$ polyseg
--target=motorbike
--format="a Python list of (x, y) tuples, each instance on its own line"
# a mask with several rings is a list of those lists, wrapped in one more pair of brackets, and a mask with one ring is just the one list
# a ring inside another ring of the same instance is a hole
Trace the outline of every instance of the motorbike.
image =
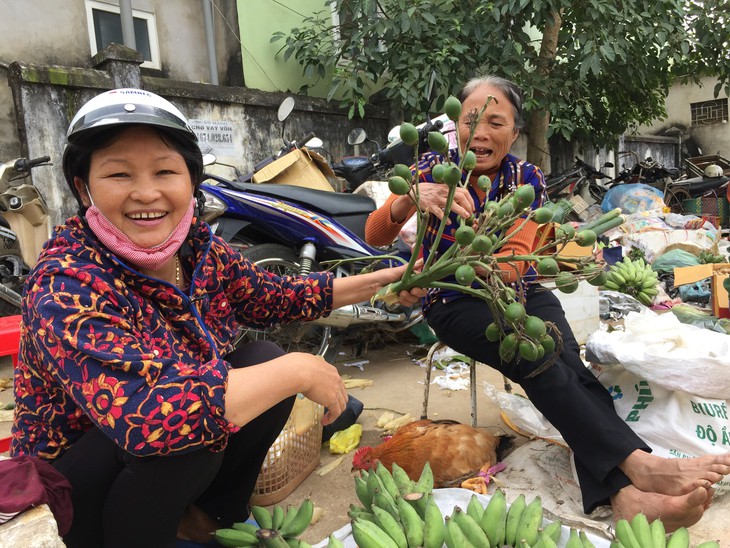
[(664, 202), (671, 211), (677, 213), (682, 213), (684, 210), (683, 201), (704, 196), (722, 196), (726, 191), (730, 192), (728, 184), (729, 178), (722, 174), (722, 170), (718, 173), (706, 172), (699, 176), (693, 177), (680, 176), (680, 169), (664, 167), (649, 156), (641, 162), (634, 151), (626, 151), (618, 154), (632, 154), (636, 160), (634, 166), (629, 169), (625, 168), (606, 186), (610, 188), (618, 184), (631, 183), (643, 183), (658, 189), (664, 193)]
[(663, 190), (666, 185), (680, 177), (680, 170), (675, 167), (667, 167), (660, 164), (651, 157), (648, 157), (643, 160), (639, 160), (638, 155), (633, 151), (624, 151), (617, 153), (619, 157), (626, 155), (633, 155), (635, 162), (631, 169), (622, 164), (622, 169), (617, 176), (606, 184), (607, 189), (618, 184), (630, 184), (637, 183), (646, 184), (654, 187)]
[[(354, 128), (348, 136), (347, 143), (351, 146), (361, 145), (367, 141), (376, 144), (376, 152), (370, 155), (346, 156), (340, 162), (331, 164), (335, 175), (346, 180), (346, 192), (354, 192), (364, 183), (369, 180), (387, 180), (390, 169), (396, 164), (412, 165), (415, 160), (414, 147), (404, 144), (399, 136), (399, 126), (395, 126), (389, 133), (387, 146), (383, 147), (376, 140), (369, 138), (364, 128)], [(417, 126), (419, 137), (418, 151), (428, 150), (427, 136), (430, 131), (440, 131), (448, 136), (453, 131), (453, 124), (446, 115), (442, 114)]]
[[(577, 220), (582, 220), (580, 214), (591, 205), (600, 204), (608, 188), (601, 180), (609, 178), (609, 176), (585, 162), (576, 156), (573, 166), (565, 172), (555, 175), (549, 175), (545, 180), (547, 196), (550, 202), (559, 203), (570, 201), (568, 214), (577, 216)], [(581, 198), (584, 203), (583, 209), (576, 210), (575, 196)], [(601, 168), (613, 168), (612, 163), (606, 161)]]
[(34, 159), (19, 158), (0, 164), (0, 316), (16, 315), (20, 312), (22, 286), (29, 271), (35, 264), (42, 247), (50, 235), (50, 219), (45, 202), (34, 185), (24, 182), (33, 168), (51, 164), (48, 155)]
[[(391, 129), (388, 135), (388, 143), (384, 148), (375, 140), (368, 137), (364, 129), (360, 128), (353, 129), (348, 136), (347, 142), (351, 146), (361, 145), (366, 141), (376, 144), (377, 151), (369, 156), (362, 155), (345, 157), (338, 163), (333, 163), (332, 168), (335, 174), (346, 181), (346, 192), (355, 192), (364, 183), (369, 180), (386, 181), (391, 168), (396, 164), (402, 164), (410, 166), (415, 162), (415, 152), (414, 147), (403, 143), (400, 137), (400, 124)], [(437, 131), (444, 133), (449, 139), (451, 149), (455, 147), (456, 141), (454, 124), (444, 113), (432, 119), (428, 115), (426, 121), (417, 126), (419, 140), (417, 146), (418, 153), (429, 150), (428, 139), (428, 132)], [(436, 72), (432, 70), (425, 92), (429, 102), (429, 111), (436, 98), (436, 88), (437, 76)]]
[(707, 196), (716, 198), (720, 198), (726, 195), (730, 196), (730, 177), (723, 175), (719, 175), (714, 177), (702, 175), (702, 176), (673, 180), (664, 186), (664, 200), (666, 204), (672, 212), (680, 213), (684, 213), (684, 202), (691, 199)]
[[(303, 275), (329, 267), (339, 276), (351, 275), (364, 269), (394, 265), (406, 260), (407, 252), (394, 246), (388, 249), (375, 248), (364, 242), (364, 228), (367, 217), (376, 207), (373, 199), (362, 195), (331, 192), (284, 184), (259, 184), (233, 180), (210, 174), (200, 187), (205, 199), (203, 217), (218, 235), (256, 264), (279, 275)], [(241, 332), (241, 340), (271, 339), (288, 351), (303, 351), (331, 357), (340, 343), (352, 336), (357, 342), (359, 354), (364, 351), (371, 335), (404, 331), (422, 320), (420, 308), (388, 307), (365, 302), (336, 309), (329, 316), (315, 321), (281, 325), (265, 331), (246, 329)]]

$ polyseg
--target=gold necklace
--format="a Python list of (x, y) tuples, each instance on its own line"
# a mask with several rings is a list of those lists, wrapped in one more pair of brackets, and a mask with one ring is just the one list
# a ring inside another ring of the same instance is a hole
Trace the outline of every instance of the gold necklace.
[(175, 255), (176, 262), (175, 273), (175, 282), (177, 287), (180, 287), (180, 278), (181, 280), (180, 271), (180, 263), (179, 256)]

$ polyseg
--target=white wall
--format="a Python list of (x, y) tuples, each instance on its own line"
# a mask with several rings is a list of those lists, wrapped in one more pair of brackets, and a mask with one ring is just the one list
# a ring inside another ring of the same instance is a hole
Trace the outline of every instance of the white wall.
[[(701, 78), (702, 87), (692, 84), (676, 84), (671, 87), (666, 100), (667, 118), (661, 121), (657, 121), (650, 126), (643, 126), (639, 128), (639, 133), (645, 133), (657, 135), (663, 135), (666, 130), (673, 126), (687, 129), (684, 139), (692, 139), (702, 150), (702, 155), (720, 154), (726, 157), (730, 156), (730, 123), (717, 123), (699, 126), (692, 126), (690, 104), (694, 103), (714, 100), (714, 88), (717, 80), (713, 78)], [(727, 98), (727, 94), (722, 90), (716, 99)]]
[[(11, 89), (6, 85), (7, 65), (17, 61), (25, 64), (58, 65), (88, 68), (92, 66), (85, 0), (0, 0), (0, 134), (0, 159), (4, 160), (20, 154)], [(133, 0), (133, 9), (154, 13), (156, 19), (161, 63), (161, 70), (154, 75), (182, 81), (206, 83), (210, 81), (210, 75), (201, 0)], [(228, 58), (234, 54), (240, 56), (238, 37), (234, 35), (237, 23), (235, 9), (217, 10), (214, 6), (213, 15), (216, 31), (219, 75), (228, 69)], [(118, 0), (99, 0), (118, 7)], [(224, 84), (224, 76), (220, 76), (221, 83)]]

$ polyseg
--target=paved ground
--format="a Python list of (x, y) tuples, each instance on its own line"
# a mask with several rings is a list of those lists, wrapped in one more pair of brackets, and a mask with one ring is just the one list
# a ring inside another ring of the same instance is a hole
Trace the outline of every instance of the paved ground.
[[(363, 426), (363, 434), (360, 446), (379, 444), (381, 431), (375, 424), (383, 412), (390, 411), (399, 414), (409, 413), (416, 418), (420, 416), (422, 408), (425, 369), (413, 360), (425, 356), (426, 348), (418, 345), (415, 339), (407, 338), (367, 351), (364, 356), (356, 358), (346, 353), (340, 354), (336, 363), (341, 374), (354, 378), (373, 380), (373, 385), (363, 389), (353, 389), (349, 392), (362, 402), (365, 408), (358, 422)], [(353, 452), (349, 452), (332, 471), (323, 476), (313, 473), (279, 505), (297, 504), (306, 497), (311, 497), (316, 506), (323, 511), (319, 520), (306, 531), (302, 538), (312, 543), (318, 542), (348, 522), (347, 512), (351, 503), (357, 503), (351, 466)], [(470, 403), (469, 392), (444, 390), (434, 385), (431, 389), (429, 418), (452, 419), (469, 424), (470, 420)], [(504, 423), (496, 406), (482, 391), (482, 383), (486, 381), (500, 388), (504, 385), (501, 375), (487, 366), (479, 365), (477, 371), (478, 383), (478, 426), (486, 428), (495, 433), (505, 432), (515, 435)], [(718, 537), (730, 546), (730, 531), (725, 531), (726, 517), (712, 526), (712, 537), (699, 539), (693, 532), (693, 543)], [(699, 524), (715, 520), (726, 511), (730, 511), (730, 501), (721, 500)], [(332, 455), (324, 445), (320, 455), (320, 469), (339, 459), (342, 455)], [(10, 377), (12, 370), (9, 362), (0, 361), (0, 379)], [(12, 389), (0, 391), (0, 407), (12, 399)], [(10, 423), (0, 420), (0, 438), (7, 436), (10, 430)], [(524, 444), (528, 439), (517, 434), (515, 448)], [(362, 362), (363, 370), (346, 366), (354, 362)], [(196, 545), (185, 543), (185, 548), (191, 548)], [(514, 391), (520, 393), (520, 387), (514, 385)]]
[[(371, 387), (349, 391), (353, 396), (362, 401), (365, 407), (359, 421), (364, 429), (360, 446), (380, 444), (381, 429), (375, 424), (382, 413), (389, 410), (399, 414), (409, 413), (419, 419), (422, 409), (425, 369), (414, 362), (412, 356), (424, 357), (426, 351), (415, 342), (388, 345), (382, 348), (368, 351), (361, 360), (348, 360), (347, 355), (341, 355), (338, 365), (341, 374), (375, 381)], [(313, 472), (282, 504), (298, 504), (305, 496), (311, 496), (316, 506), (321, 507), (324, 511), (319, 521), (307, 530), (303, 538), (312, 543), (319, 541), (348, 522), (347, 512), (351, 503), (359, 504), (355, 495), (353, 476), (351, 472), (352, 452), (345, 456), (341, 464), (331, 472), (322, 477)], [(470, 396), (467, 390), (457, 391), (443, 390), (433, 384), (430, 391), (429, 406), (429, 418), (451, 419), (470, 424)], [(501, 419), (498, 409), (481, 390), (477, 390), (478, 426), (486, 428), (495, 433), (513, 433)], [(477, 372), (477, 382), (488, 381), (500, 388), (503, 384), (502, 375), (490, 368), (479, 364)], [(324, 447), (321, 453), (321, 466), (325, 466), (340, 456), (330, 454), (328, 448)], [(349, 361), (369, 360), (363, 366), (364, 370), (344, 366)], [(525, 441), (525, 437), (517, 437), (517, 445)]]

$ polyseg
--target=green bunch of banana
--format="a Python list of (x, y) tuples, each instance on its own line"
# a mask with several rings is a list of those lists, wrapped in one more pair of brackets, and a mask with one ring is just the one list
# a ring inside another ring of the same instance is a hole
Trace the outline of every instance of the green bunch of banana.
[(641, 259), (633, 261), (626, 255), (622, 261), (617, 262), (611, 266), (608, 272), (607, 279), (603, 286), (606, 289), (618, 291), (628, 294), (636, 298), (643, 304), (647, 306), (651, 306), (654, 297), (658, 294), (657, 283), (657, 275), (647, 263)]
[[(631, 520), (621, 519), (616, 522), (614, 539), (611, 544), (611, 548), (689, 548), (690, 542), (688, 529), (684, 527), (679, 528), (670, 535), (666, 535), (664, 523), (660, 519), (656, 519), (649, 523), (647, 518), (644, 514), (638, 513)], [(695, 548), (720, 548), (719, 541), (707, 541), (699, 544)]]
[[(433, 498), (434, 476), (429, 463), (427, 461), (417, 481), (412, 480), (405, 471), (394, 462), (391, 473), (381, 462), (371, 471), (361, 471), (360, 475), (355, 477), (355, 492), (363, 507), (351, 505), (348, 514), (351, 519), (353, 537), (361, 548), (394, 546), (398, 548), (420, 547), (429, 548), (440, 548), (443, 544), (444, 520)], [(331, 548), (337, 547), (336, 539), (330, 539)]]
[[(355, 477), (356, 493), (363, 506), (351, 505), (348, 514), (351, 519), (353, 537), (360, 548), (388, 547), (403, 548), (441, 548), (445, 543), (448, 548), (468, 548), (472, 546), (483, 548), (509, 546), (555, 548), (560, 540), (562, 526), (559, 520), (550, 523), (543, 528), (543, 509), (539, 495), (528, 503), (524, 495), (519, 495), (509, 507), (503, 490), (497, 489), (485, 507), (474, 493), (465, 509), (456, 506), (448, 517), (443, 516), (433, 497), (433, 474), (429, 466), (425, 466), (418, 481), (412, 481), (401, 467), (394, 463), (392, 473), (381, 465), (370, 471), (362, 471), (360, 476)], [(339, 548), (338, 540), (331, 537), (327, 548)], [(586, 538), (586, 543), (580, 548), (591, 548)]]
[(728, 258), (720, 254), (715, 254), (707, 250), (702, 250), (698, 257), (700, 264), (721, 263), (728, 262)]
[(276, 505), (270, 511), (261, 506), (251, 506), (251, 513), (257, 523), (244, 522), (234, 523), (231, 528), (218, 529), (215, 533), (215, 539), (221, 546), (246, 548), (253, 547), (278, 548), (310, 548), (309, 544), (297, 538), (302, 534), (311, 523), (314, 512), (314, 504), (308, 497), (297, 507), (290, 504), (285, 510), (282, 506)]
[(412, 480), (402, 467), (393, 462), (392, 472), (379, 462), (374, 469), (361, 471), (359, 476), (355, 476), (355, 492), (363, 507), (351, 507), (351, 513), (365, 512), (372, 513), (372, 507), (377, 506), (393, 514), (398, 512), (398, 498), (401, 498), (412, 506), (422, 519), (424, 514), (427, 496), (432, 493), (434, 484), (433, 471), (427, 461), (417, 481)]

